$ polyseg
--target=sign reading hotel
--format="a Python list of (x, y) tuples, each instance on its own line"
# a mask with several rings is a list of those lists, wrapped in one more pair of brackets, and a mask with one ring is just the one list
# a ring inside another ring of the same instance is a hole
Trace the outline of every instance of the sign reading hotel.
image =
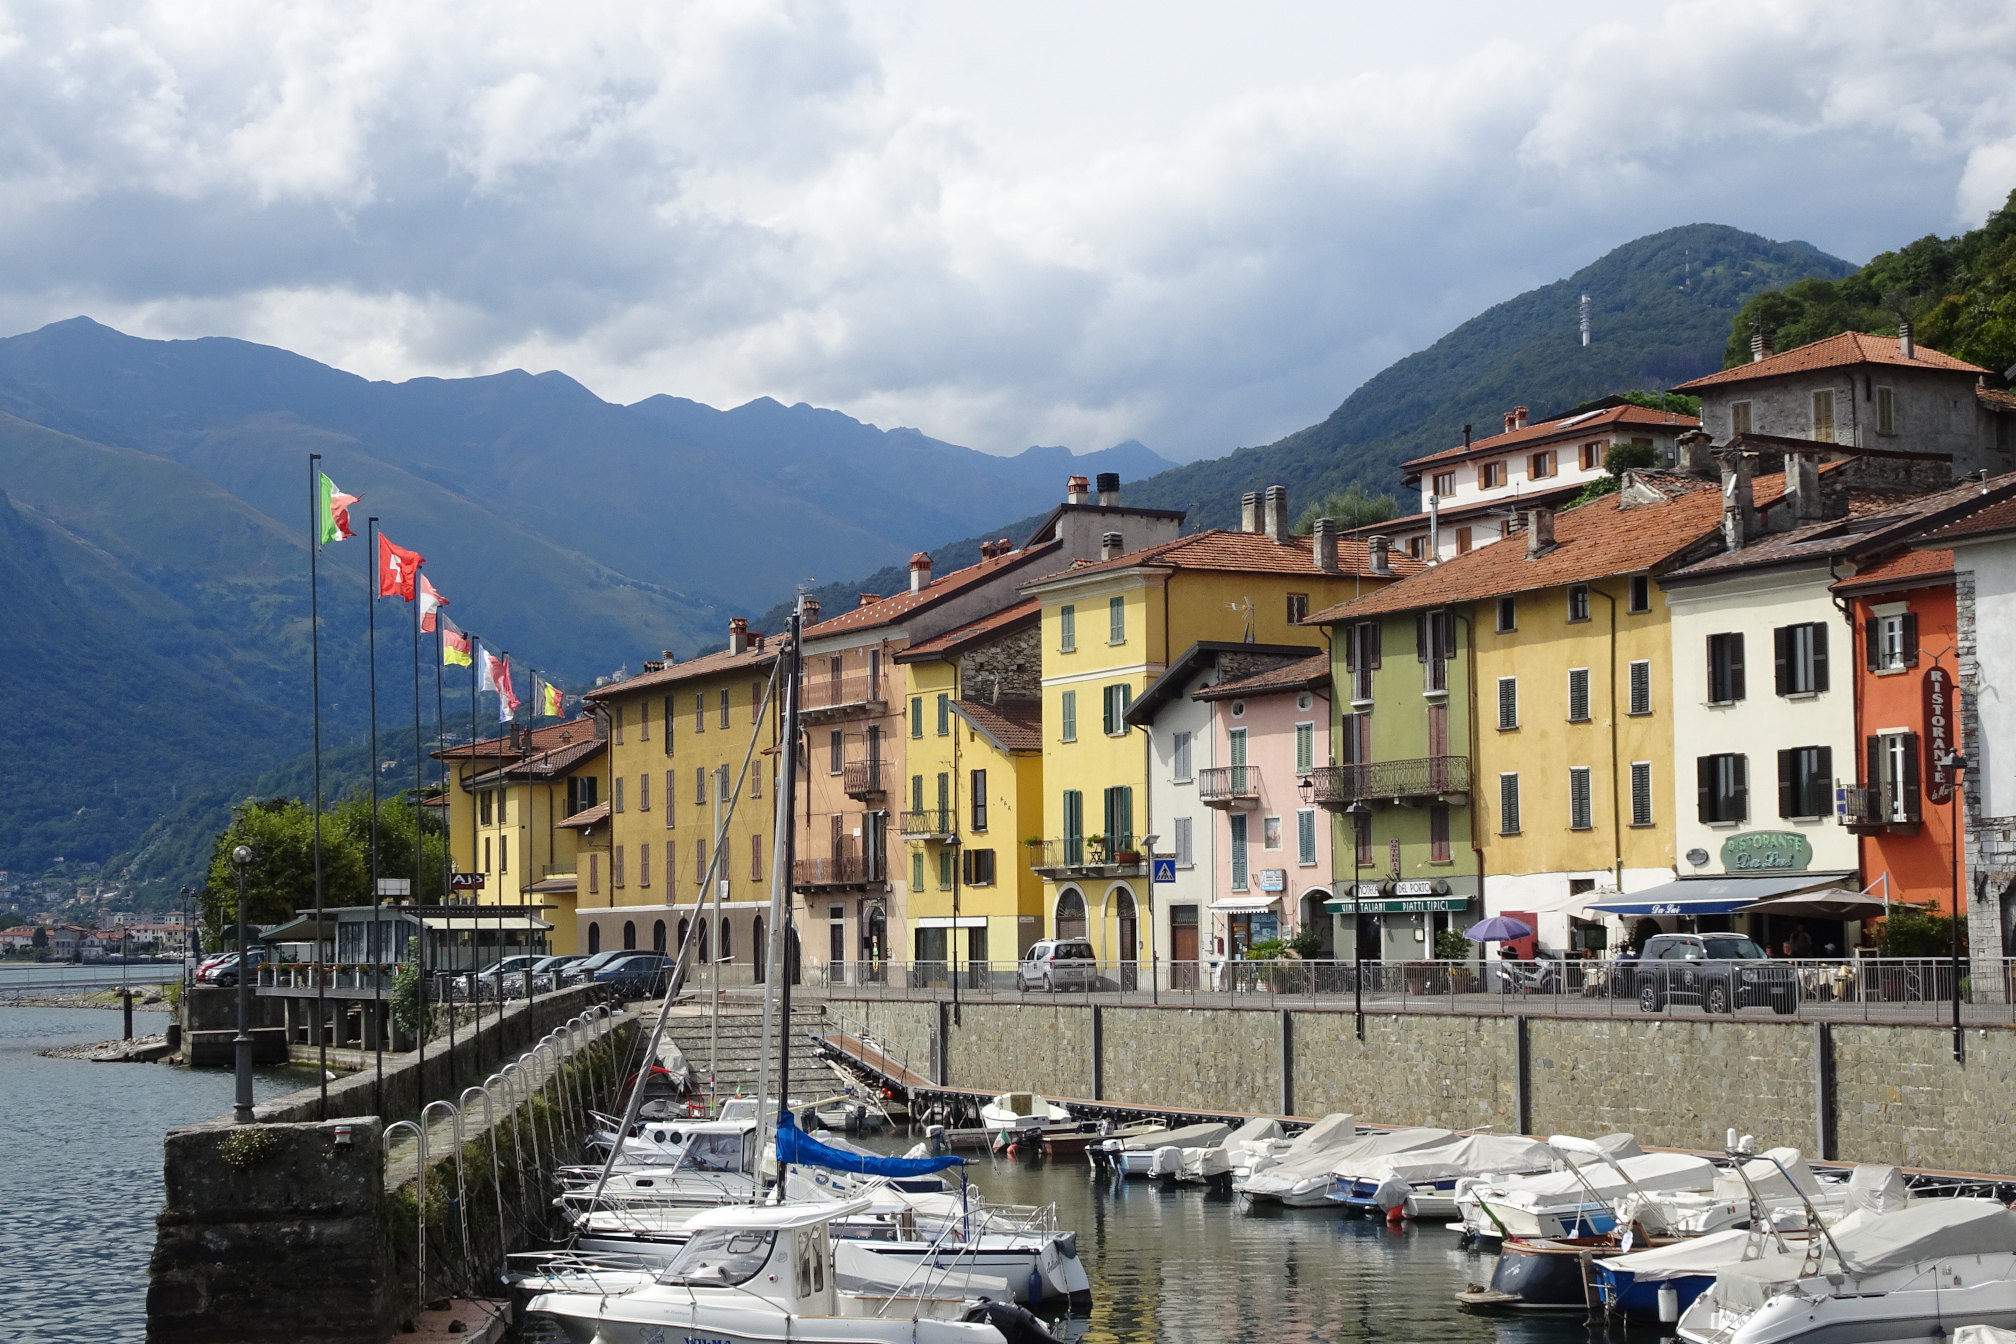
[(1724, 843), (1721, 850), (1723, 867), (1728, 872), (1803, 871), (1812, 862), (1812, 846), (1805, 836), (1794, 832), (1750, 831), (1731, 836)]
[(1953, 743), (1953, 689), (1950, 676), (1943, 667), (1932, 665), (1922, 676), (1924, 765), (1923, 770), (1923, 799), (1926, 804), (1950, 804), (1954, 792)]

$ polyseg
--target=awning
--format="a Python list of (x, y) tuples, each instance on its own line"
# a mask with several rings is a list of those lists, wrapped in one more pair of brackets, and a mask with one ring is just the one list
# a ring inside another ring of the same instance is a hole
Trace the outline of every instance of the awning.
[(1845, 875), (1838, 873), (1810, 873), (1793, 876), (1767, 877), (1717, 877), (1682, 879), (1632, 893), (1608, 895), (1588, 903), (1587, 910), (1610, 915), (1710, 915), (1730, 913), (1772, 898), (1832, 885)]
[(1741, 908), (1741, 912), (1828, 919), (1859, 920), (1881, 915), (1885, 909), (1885, 902), (1864, 892), (1837, 887), (1823, 889), (1767, 899)]
[(989, 923), (985, 916), (963, 916), (955, 918), (949, 917), (927, 917), (910, 920), (912, 928), (948, 929), (952, 928), (985, 929)]
[(1277, 905), (1281, 898), (1277, 896), (1260, 895), (1258, 896), (1230, 897), (1212, 902), (1210, 908), (1215, 911), (1230, 914), (1255, 913), (1267, 910)]
[(325, 912), (320, 925), (320, 935), (318, 939), (316, 916), (311, 913), (298, 916), (294, 919), (273, 927), (258, 936), (259, 942), (276, 944), (281, 943), (327, 941), (335, 937), (337, 922), (333, 917)]
[(473, 915), (425, 916), (420, 921), (431, 930), (452, 932), (483, 931), (530, 932), (550, 930), (553, 926), (544, 920), (522, 915)]

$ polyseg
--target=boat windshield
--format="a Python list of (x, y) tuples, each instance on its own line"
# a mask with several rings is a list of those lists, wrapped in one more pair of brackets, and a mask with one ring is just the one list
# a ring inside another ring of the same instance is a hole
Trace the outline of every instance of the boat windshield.
[(1711, 938), (1705, 939), (1708, 958), (1716, 960), (1762, 959), (1765, 953), (1748, 937)]
[(743, 1165), (743, 1135), (735, 1132), (723, 1133), (702, 1132), (689, 1135), (685, 1150), (686, 1162), (689, 1167), (704, 1171), (739, 1171)]
[(679, 1286), (735, 1286), (752, 1279), (767, 1263), (775, 1236), (775, 1232), (738, 1229), (708, 1229), (695, 1233), (659, 1275), (658, 1283)]

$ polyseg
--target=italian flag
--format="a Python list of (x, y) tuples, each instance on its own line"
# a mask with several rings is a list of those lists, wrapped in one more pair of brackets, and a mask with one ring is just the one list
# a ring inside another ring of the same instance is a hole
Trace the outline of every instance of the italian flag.
[(326, 474), (318, 473), (318, 496), (317, 515), (318, 543), (325, 544), (355, 537), (349, 521), (349, 509), (360, 497), (342, 492)]

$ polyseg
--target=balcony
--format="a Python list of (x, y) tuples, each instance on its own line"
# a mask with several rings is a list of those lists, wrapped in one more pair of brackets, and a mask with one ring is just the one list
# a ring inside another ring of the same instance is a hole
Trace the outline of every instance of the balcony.
[(1148, 861), (1130, 835), (1116, 839), (1077, 837), (1033, 842), (1026, 845), (1029, 867), (1046, 880), (1062, 880), (1072, 877), (1140, 877), (1148, 874)]
[(887, 768), (886, 763), (879, 760), (846, 763), (843, 768), (843, 785), (846, 796), (859, 800), (870, 800), (881, 797), (887, 790), (886, 778)]
[(1253, 811), (1258, 807), (1260, 778), (1257, 767), (1248, 766), (1207, 767), (1198, 772), (1199, 799), (1207, 806), (1232, 811)]
[(1873, 786), (1847, 786), (1841, 790), (1842, 802), (1839, 814), (1841, 823), (1855, 834), (1915, 834), (1921, 819), (1916, 797), (1898, 799), (1882, 786)]
[(1331, 810), (1342, 810), (1359, 801), (1409, 802), (1427, 800), (1453, 801), (1455, 795), (1467, 795), (1471, 786), (1470, 760), (1465, 756), (1438, 756), (1349, 765), (1319, 767), (1310, 773), (1316, 803)]
[(886, 709), (884, 677), (861, 673), (842, 677), (807, 675), (801, 684), (800, 699), (801, 716), (807, 719), (825, 719), (857, 712), (881, 712)]
[(955, 811), (949, 808), (905, 811), (900, 814), (900, 834), (905, 840), (949, 841), (955, 837)]
[(880, 855), (843, 854), (835, 857), (799, 859), (793, 863), (793, 885), (802, 889), (848, 887), (882, 883), (885, 879), (885, 866)]

